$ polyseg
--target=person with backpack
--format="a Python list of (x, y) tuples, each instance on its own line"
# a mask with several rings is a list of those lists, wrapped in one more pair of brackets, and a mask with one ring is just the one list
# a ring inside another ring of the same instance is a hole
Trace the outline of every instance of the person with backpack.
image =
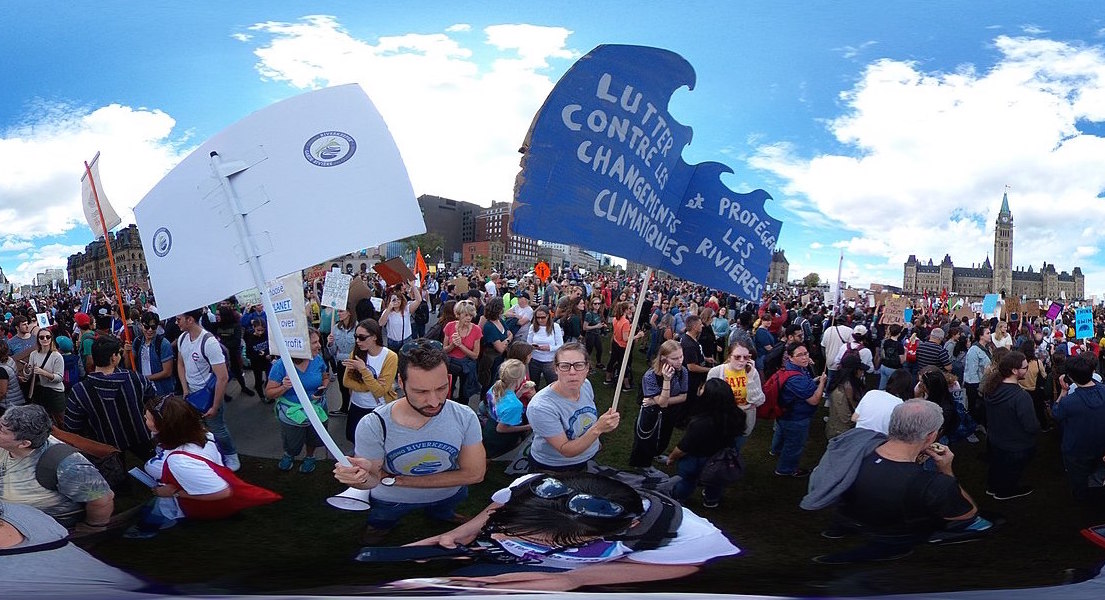
[[(108, 483), (92, 463), (80, 453), (50, 437), (53, 422), (44, 408), (37, 405), (24, 405), (9, 408), (0, 419), (0, 460), (4, 465), (0, 479), (0, 501), (29, 505), (43, 511), (63, 526), (71, 528), (82, 522), (84, 530), (104, 531), (114, 510), (114, 495)], [(40, 474), (39, 464), (43, 460), (55, 467)], [(65, 452), (63, 457), (55, 452)]]
[[(856, 326), (853, 330), (851, 339), (839, 348), (834, 358), (830, 363), (829, 369), (830, 373), (834, 373), (840, 370), (840, 365), (844, 358), (852, 355), (859, 357), (867, 373), (875, 373), (872, 351), (866, 345), (868, 331), (867, 327), (861, 324)], [(833, 376), (830, 376), (830, 381), (828, 384), (831, 388)]]
[(776, 418), (776, 426), (769, 453), (778, 458), (774, 473), (779, 476), (794, 477), (807, 477), (810, 471), (798, 467), (809, 433), (810, 421), (820, 402), (826, 385), (827, 375), (823, 373), (815, 379), (809, 369), (812, 361), (808, 351), (802, 344), (792, 343), (787, 346), (783, 370), (778, 372), (764, 384), (765, 406), (770, 403), (772, 396), (777, 397), (777, 404), (783, 413)]
[(711, 459), (725, 448), (735, 448), (735, 439), (745, 431), (745, 413), (739, 409), (732, 388), (727, 381), (720, 379), (708, 379), (699, 400), (699, 410), (688, 422), (682, 438), (669, 454), (666, 462), (668, 466), (677, 465), (679, 480), (672, 490), (672, 497), (680, 501), (688, 499), (700, 483), (703, 488), (703, 508), (717, 508), (728, 482), (707, 480), (704, 470)]
[(177, 367), (186, 400), (200, 411), (206, 426), (213, 435), (224, 458), (224, 464), (233, 471), (237, 471), (240, 467), (237, 449), (224, 419), (224, 397), (229, 377), (226, 362), (226, 351), (215, 336), (204, 330), (200, 323), (205, 309), (200, 308), (185, 312), (177, 317), (177, 323), (183, 333), (178, 339)]
[(887, 327), (887, 337), (880, 342), (879, 353), (880, 362), (879, 371), (880, 379), (878, 389), (885, 390), (890, 376), (898, 369), (902, 368), (906, 356), (901, 342), (902, 326), (898, 324), (892, 324)]
[(141, 317), (142, 337), (134, 340), (133, 349), (138, 365), (139, 373), (153, 384), (156, 394), (161, 396), (175, 393), (174, 369), (175, 359), (171, 343), (163, 335), (158, 333), (159, 323), (158, 315), (146, 311)]
[(615, 479), (588, 473), (537, 473), (524, 476), (492, 495), (492, 503), (477, 516), (451, 531), (415, 542), (413, 546), (436, 546), (451, 549), (472, 545), (489, 551), (484, 555), (500, 559), (470, 566), (446, 580), (455, 585), (476, 585), (489, 590), (501, 588), (567, 592), (578, 587), (676, 579), (697, 572), (706, 561), (741, 552), (714, 525), (666, 496), (646, 490), (637, 490)]

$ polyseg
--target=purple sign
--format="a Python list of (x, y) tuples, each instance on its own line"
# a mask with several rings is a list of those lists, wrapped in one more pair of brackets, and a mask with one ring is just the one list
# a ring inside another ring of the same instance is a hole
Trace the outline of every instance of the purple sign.
[(1052, 320), (1056, 319), (1062, 310), (1063, 306), (1060, 304), (1053, 301), (1046, 314), (1046, 315), (1049, 320)]

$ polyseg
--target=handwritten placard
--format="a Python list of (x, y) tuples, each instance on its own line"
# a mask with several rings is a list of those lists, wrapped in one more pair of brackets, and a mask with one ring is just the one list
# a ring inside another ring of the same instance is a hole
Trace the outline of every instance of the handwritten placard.
[(771, 196), (762, 189), (738, 194), (721, 183), (721, 175), (733, 171), (721, 163), (687, 164), (681, 154), (691, 139), (691, 128), (680, 123), (667, 111), (672, 92), (695, 81), (694, 68), (680, 56), (667, 50), (640, 46), (602, 45), (576, 62), (555, 86), (536, 116), (523, 144), (522, 172), (518, 175), (511, 227), (514, 233), (561, 243), (576, 244), (657, 268), (692, 281), (733, 292), (748, 300), (760, 300), (781, 224), (765, 212), (764, 204)]
[(279, 327), (286, 341), (291, 357), (299, 359), (311, 359), (311, 352), (303, 290), (303, 279), (298, 271), (266, 284), (273, 303), (273, 314), (266, 319), (271, 340), (274, 336), (274, 328)]
[(1075, 338), (1082, 340), (1094, 337), (1094, 332), (1092, 308), (1086, 307), (1075, 310)]
[(1012, 313), (1016, 313), (1019, 317), (1022, 312), (1022, 307), (1019, 299), (1014, 297), (1010, 297), (1005, 300), (1005, 307), (1004, 312), (1006, 316), (1010, 315)]
[(337, 309), (345, 309), (353, 277), (336, 270), (331, 270), (326, 273), (325, 277), (321, 304), (325, 306)]
[(902, 297), (897, 298), (890, 298), (886, 303), (885, 308), (879, 322), (884, 325), (903, 325), (907, 322), (905, 316), (907, 309), (911, 314), (912, 310), (909, 306), (909, 299)]
[(1040, 307), (1038, 301), (1033, 300), (1027, 302), (1023, 307), (1024, 313), (1026, 317), (1039, 317), (1041, 313)]

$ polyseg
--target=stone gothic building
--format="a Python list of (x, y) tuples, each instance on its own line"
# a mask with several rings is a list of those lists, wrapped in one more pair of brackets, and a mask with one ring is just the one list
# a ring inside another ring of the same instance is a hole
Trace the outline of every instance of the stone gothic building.
[[(140, 237), (136, 225), (132, 224), (114, 233), (109, 232), (119, 280), (122, 286), (136, 285), (143, 289), (148, 289), (148, 272)], [(113, 286), (109, 261), (104, 241), (96, 240), (86, 246), (85, 251), (69, 256), (67, 263), (67, 275), (71, 285), (80, 279), (85, 290), (95, 287), (108, 288)]]
[(926, 264), (918, 261), (915, 255), (910, 255), (904, 266), (903, 292), (919, 295), (924, 292), (937, 293), (945, 289), (960, 295), (977, 297), (990, 293), (997, 293), (1007, 296), (1036, 299), (1064, 297), (1069, 300), (1084, 298), (1084, 277), (1080, 267), (1075, 267), (1071, 273), (1065, 271), (1057, 272), (1055, 265), (1045, 262), (1041, 269), (1035, 271), (1032, 266), (1014, 268), (1012, 261), (1013, 235), (1013, 219), (1009, 206), (1007, 194), (1005, 193), (995, 225), (994, 252), (992, 265), (989, 256), (982, 264), (969, 267), (955, 267), (949, 254), (936, 266), (930, 258)]
[(776, 287), (782, 288), (786, 286), (789, 280), (789, 262), (786, 258), (783, 250), (773, 250), (766, 283), (768, 289)]

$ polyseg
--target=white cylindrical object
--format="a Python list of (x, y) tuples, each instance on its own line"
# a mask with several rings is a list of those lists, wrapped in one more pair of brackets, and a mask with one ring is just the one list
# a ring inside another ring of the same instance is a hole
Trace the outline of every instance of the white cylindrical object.
[(327, 503), (331, 506), (342, 510), (353, 511), (365, 511), (369, 509), (370, 490), (361, 490), (351, 487), (343, 492), (335, 496), (327, 498)]

